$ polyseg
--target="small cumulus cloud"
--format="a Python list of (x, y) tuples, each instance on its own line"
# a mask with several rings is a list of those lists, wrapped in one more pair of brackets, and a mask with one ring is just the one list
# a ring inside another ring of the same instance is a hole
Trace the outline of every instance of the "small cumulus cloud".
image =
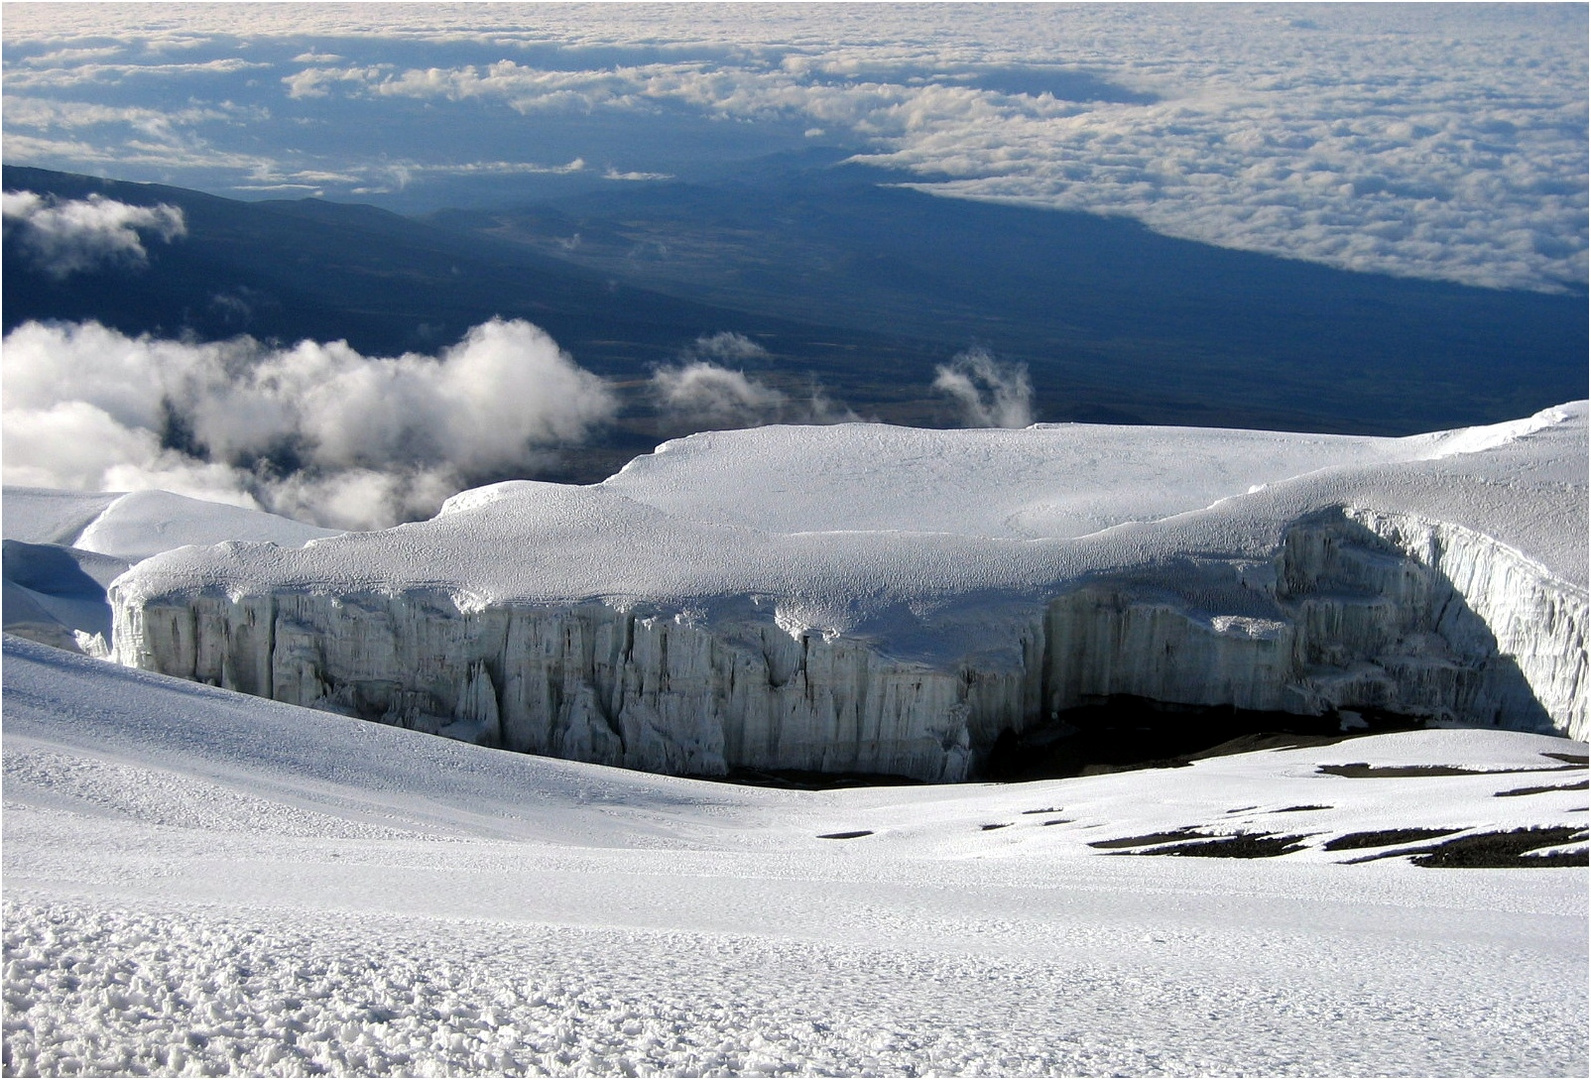
[(848, 406), (834, 400), (814, 381), (803, 394), (793, 395), (721, 363), (766, 359), (770, 355), (764, 347), (740, 332), (726, 331), (700, 336), (683, 354), (680, 364), (656, 368), (650, 386), (662, 414), (673, 422), (694, 427), (751, 427), (774, 423), (830, 424), (860, 420)]
[(378, 65), (341, 68), (311, 67), (281, 79), (290, 99), (303, 100), (329, 97), (332, 90), (340, 86), (350, 86), (361, 88), (379, 79), (390, 70), (390, 65)]
[(705, 360), (694, 360), (677, 366), (663, 367), (655, 371), (652, 380), (654, 391), (664, 411), (676, 418), (706, 426), (755, 426), (778, 421), (787, 401), (785, 394), (761, 381), (747, 377), (742, 371), (729, 369)]
[(769, 355), (765, 348), (745, 335), (735, 331), (723, 331), (698, 337), (690, 351), (695, 356), (728, 361), (764, 358)]
[(611, 167), (603, 174), (604, 179), (622, 181), (663, 181), (673, 179), (673, 174), (655, 172), (633, 171), (621, 172)]
[(24, 190), (0, 194), (6, 241), (20, 246), (41, 270), (57, 279), (106, 265), (143, 265), (149, 256), (144, 244), (145, 235), (167, 243), (187, 233), (182, 209), (163, 203), (152, 207), (132, 205), (91, 193), (87, 200), (61, 200)]
[(469, 484), (532, 468), (550, 449), (578, 443), (613, 417), (617, 401), (603, 380), (577, 366), (544, 331), (526, 322), (493, 319), (436, 356), (366, 357), (342, 342), (302, 342), (290, 348), (272, 348), (245, 336), (225, 342), (196, 343), (127, 336), (93, 322), (74, 325), (25, 324), (6, 335), (4, 379), (4, 480), (8, 483), (102, 491), (155, 487), (262, 508), (336, 527), (373, 528), (434, 512), (444, 498)]
[(984, 349), (976, 348), (958, 355), (950, 364), (937, 366), (933, 388), (949, 397), (956, 407), (959, 421), (964, 427), (1023, 428), (1033, 423), (1032, 388), (1025, 365), (997, 361)]

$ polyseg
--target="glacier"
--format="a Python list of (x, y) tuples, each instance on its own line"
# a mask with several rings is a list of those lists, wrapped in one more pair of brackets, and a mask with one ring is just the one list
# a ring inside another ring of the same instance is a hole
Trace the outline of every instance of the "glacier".
[(656, 772), (713, 776), (734, 768), (899, 774), (936, 782), (974, 778), (996, 738), (1051, 722), (1067, 709), (1124, 694), (1179, 706), (1221, 705), (1313, 715), (1373, 708), (1445, 725), (1498, 727), (1587, 737), (1586, 404), (1579, 401), (1508, 424), (1399, 439), (1095, 425), (1039, 425), (1020, 431), (931, 431), (862, 424), (706, 433), (666, 444), (590, 488), (518, 480), (459, 494), (431, 521), (292, 544), (236, 542), (164, 552), (139, 562), (110, 586), (113, 657), (121, 663), (288, 702), (492, 746)]

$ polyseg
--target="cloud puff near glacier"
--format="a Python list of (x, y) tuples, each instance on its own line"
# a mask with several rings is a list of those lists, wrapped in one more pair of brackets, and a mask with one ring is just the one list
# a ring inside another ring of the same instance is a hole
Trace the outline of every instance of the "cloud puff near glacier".
[(730, 363), (763, 360), (770, 356), (762, 346), (741, 333), (726, 331), (702, 336), (683, 352), (677, 364), (657, 366), (648, 386), (662, 413), (674, 424), (695, 429), (710, 427), (749, 427), (775, 423), (830, 424), (862, 419), (849, 407), (835, 401), (814, 381), (803, 395), (793, 395), (739, 369), (726, 366)]
[(471, 479), (527, 469), (549, 448), (578, 443), (612, 417), (617, 401), (603, 380), (577, 366), (543, 330), (523, 321), (491, 320), (436, 356), (365, 357), (342, 342), (271, 348), (249, 338), (206, 344), (127, 336), (94, 323), (63, 325), (24, 324), (5, 337), (3, 440), (5, 483), (93, 490), (157, 488), (269, 510), (338, 527), (372, 527), (427, 514)]
[[(157, 489), (248, 507), (337, 528), (373, 528), (428, 516), (462, 488), (508, 477), (534, 475), (561, 451), (599, 438), (621, 410), (620, 394), (606, 380), (582, 368), (543, 330), (523, 320), (491, 319), (434, 356), (368, 357), (341, 341), (273, 347), (246, 336), (210, 343), (126, 335), (97, 323), (24, 323), (5, 336), (1, 435), (6, 485), (98, 491)], [(768, 362), (764, 348), (743, 334), (727, 331), (701, 336), (641, 387), (642, 398), (670, 429), (751, 427), (774, 423), (831, 424), (863, 419), (812, 381), (803, 389), (786, 377), (783, 389), (732, 364)], [(955, 422), (965, 426), (1024, 426), (1032, 420), (1026, 371), (974, 350), (941, 367), (933, 389), (948, 396)]]
[(961, 426), (1015, 428), (1025, 427), (1033, 423), (1032, 388), (1025, 365), (999, 362), (983, 348), (974, 348), (958, 356), (949, 364), (937, 366), (933, 389), (949, 397), (957, 409)]
[(147, 261), (144, 236), (169, 243), (187, 233), (183, 210), (172, 205), (134, 206), (93, 193), (85, 200), (60, 200), (28, 191), (7, 191), (0, 198), (7, 240), (19, 246), (41, 270), (57, 280), (110, 263), (141, 264)]
[[(1586, 10), (1574, 5), (1143, 7), (1124, 5), (779, 9), (745, 12), (705, 8), (539, 9), (532, 26), (510, 9), (429, 7), (373, 12), (288, 5), (253, 20), (246, 40), (214, 13), (196, 13), (179, 28), (135, 7), (47, 16), (21, 8), (6, 21), (7, 158), (63, 167), (130, 161), (144, 168), (201, 168), (246, 190), (288, 185), (369, 194), (429, 177), (551, 170), (577, 158), (595, 164), (591, 176), (662, 176), (679, 170), (658, 157), (684, 124), (723, 120), (713, 131), (748, 148), (820, 138), (900, 171), (937, 194), (1132, 216), (1167, 234), (1360, 269), (1533, 290), (1583, 286), (1586, 279)], [(167, 128), (66, 119), (68, 97), (157, 110), (175, 87), (186, 91)], [(384, 156), (350, 138), (310, 140), (318, 123), (346, 133), (373, 125), (390, 141)], [(416, 134), (416, 101), (445, 110), (445, 139)], [(544, 145), (552, 135), (579, 143), (517, 161), (503, 157), (502, 143)], [(246, 126), (221, 115), (244, 107), (255, 110)]]

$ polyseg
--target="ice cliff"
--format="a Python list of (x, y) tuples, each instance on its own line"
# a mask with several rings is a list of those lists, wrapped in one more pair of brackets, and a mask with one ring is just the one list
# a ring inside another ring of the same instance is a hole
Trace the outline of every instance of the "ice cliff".
[(997, 737), (1110, 695), (1305, 713), (1374, 708), (1450, 722), (1587, 735), (1586, 406), (1578, 402), (1508, 425), (1399, 439), (1069, 425), (1002, 431), (922, 431), (863, 424), (715, 433), (669, 443), (594, 488), (518, 482), (462, 493), (431, 522), (314, 541), (301, 548), (241, 543), (168, 552), (140, 563), (111, 586), (115, 655), (121, 662), (287, 701), (513, 749), (658, 771), (709, 774), (735, 767), (897, 773), (941, 781), (968, 777)]

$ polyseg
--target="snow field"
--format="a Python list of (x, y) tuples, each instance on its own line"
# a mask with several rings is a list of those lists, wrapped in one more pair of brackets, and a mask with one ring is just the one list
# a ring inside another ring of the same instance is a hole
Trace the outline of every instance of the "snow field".
[(339, 533), (261, 511), (149, 489), (127, 493), (92, 493), (8, 486), (4, 494), (4, 537), (29, 543), (61, 545), (135, 562), (156, 553), (189, 544), (214, 544), (229, 540), (267, 541), (290, 546)]
[[(1581, 781), (1585, 772), (1496, 772), (1559, 766), (1543, 752), (1585, 753), (1583, 744), (1504, 731), (1428, 731), (1199, 762), (1191, 767), (1023, 784), (789, 792), (674, 779), (495, 751), (162, 678), (8, 638), (5, 643), (5, 1073), (12, 1074), (367, 1075), (1364, 1075), (1585, 1074), (1586, 879), (1583, 869), (1427, 870), (1395, 858), (1350, 867), (1318, 844), (1350, 830), (1406, 826), (1490, 828), (1586, 821), (1584, 790), (1498, 799), (1497, 790)], [(1277, 859), (1239, 860), (1110, 855), (1089, 843), (1187, 826), (1230, 831), (1269, 827), (1312, 833), (1310, 848)], [(1357, 778), (1320, 773), (1321, 763), (1442, 764), (1495, 771), (1480, 775)], [(820, 835), (869, 828), (854, 841)]]
[(1109, 959), (1042, 949), (1024, 958), (933, 947), (889, 948), (749, 935), (513, 924), (358, 913), (147, 905), (137, 909), (78, 899), (67, 903), (11, 900), (6, 907), (6, 1073), (204, 1075), (1141, 1075), (1217, 1073), (1244, 1075), (1538, 1074), (1585, 1057), (1572, 1002), (1554, 1001), (1538, 956), (1507, 949), (1479, 949), (1464, 975), (1484, 978), (1483, 964), (1496, 964), (1488, 1004), (1426, 971), (1339, 957), (1305, 937), (1278, 935), (1268, 965), (1221, 962), (1177, 934), (1146, 934), (1144, 946)]
[[(105, 664), (7, 636), (4, 647), (5, 1074), (373, 1075), (1586, 1075), (1587, 878), (1583, 868), (1422, 869), (1399, 857), (1342, 865), (1387, 847), (1325, 850), (1333, 838), (1389, 830), (1586, 829), (1585, 743), (1515, 732), (1433, 730), (1195, 762), (1194, 766), (1024, 784), (796, 792), (706, 783), (492, 750)], [(1322, 505), (1396, 508), (1480, 530), (1584, 594), (1584, 404), (1511, 425), (1398, 441), (1089, 427), (992, 433), (912, 433), (866, 425), (722, 434), (678, 441), (593, 489), (522, 482), (467, 492), (433, 522), (309, 543), (241, 510), (203, 511), (188, 532), (173, 496), (7, 496), (6, 533), (35, 544), (93, 544), (121, 558), (259, 527), (261, 543), (168, 552), (121, 579), (125, 587), (447, 588), (480, 607), (499, 599), (697, 602), (719, 596), (775, 610), (779, 634), (871, 624), (911, 646), (921, 623), (953, 643), (976, 638), (1002, 589), (1022, 601), (1091, 568), (1172, 566), (1191, 551), (1269, 559), (1280, 524)], [(1299, 837), (1300, 851), (1259, 859), (1152, 857), (1180, 831)], [(921, 521), (922, 502), (953, 479), (961, 494)], [(815, 462), (811, 485), (778, 472), (806, 454)], [(869, 503), (887, 473), (903, 481), (899, 499)]]
[[(118, 583), (125, 602), (218, 589), (230, 597), (296, 590), (339, 595), (435, 590), (491, 603), (566, 604), (595, 598), (703, 607), (718, 598), (758, 596), (811, 612), (810, 627), (846, 632), (874, 619), (889, 625), (903, 606), (926, 614), (961, 596), (985, 602), (999, 594), (1046, 597), (1087, 574), (1200, 556), (1271, 558), (1285, 525), (1324, 507), (1375, 507), (1466, 527), (1520, 551), (1583, 592), (1586, 576), (1585, 500), (1586, 404), (1576, 401), (1509, 424), (1394, 439), (1175, 428), (1056, 425), (1001, 432), (896, 428), (883, 425), (777, 426), (688, 437), (641, 456), (599, 486), (509, 481), (455, 494), (430, 521), (279, 545), (250, 543), (167, 550), (146, 560)], [(811, 460), (815, 477), (790, 476)], [(1448, 453), (1449, 443), (1480, 451)]]

